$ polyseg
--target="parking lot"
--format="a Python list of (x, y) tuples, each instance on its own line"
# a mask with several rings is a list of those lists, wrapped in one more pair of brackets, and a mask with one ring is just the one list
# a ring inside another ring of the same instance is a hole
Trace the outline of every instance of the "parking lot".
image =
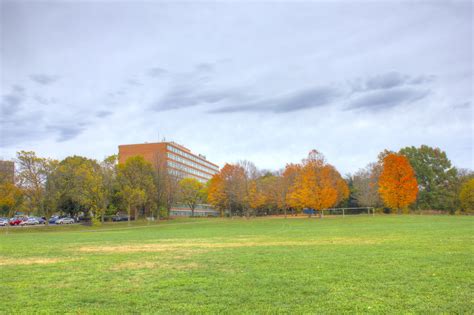
[[(60, 226), (69, 225), (86, 224), (91, 222), (91, 219), (81, 218), (74, 218), (67, 216), (54, 215), (49, 218), (36, 216), (22, 216), (15, 216), (11, 218), (0, 217), (0, 228), (12, 227), (15, 228), (38, 228), (46, 226)], [(105, 219), (106, 222), (117, 222), (128, 221), (128, 217), (123, 215), (115, 215), (111, 216), (107, 216)], [(129, 219), (134, 220), (134, 218), (132, 217)]]
[(48, 225), (58, 225), (73, 224), (77, 224), (76, 220), (70, 217), (64, 216), (52, 216), (49, 220), (45, 217), (25, 216), (15, 216), (11, 218), (6, 218), (4, 217), (0, 218), (0, 227), (22, 227), (20, 228), (29, 227), (40, 227)]

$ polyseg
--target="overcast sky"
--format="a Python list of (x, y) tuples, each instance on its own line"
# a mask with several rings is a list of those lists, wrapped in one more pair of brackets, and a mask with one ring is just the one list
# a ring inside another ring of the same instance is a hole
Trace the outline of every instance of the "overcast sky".
[(118, 144), (156, 142), (164, 137), (182, 144), (222, 166), (227, 162), (249, 159), (261, 168), (279, 169), (289, 162), (299, 162), (313, 148), (319, 150), (342, 173), (353, 172), (375, 159), (380, 151), (424, 144), (441, 147), (457, 167), (473, 168), (473, 8), (470, 1), (387, 1), (383, 3), (347, 1), (335, 2), (235, 2), (229, 3), (72, 1), (54, 2), (0, 1), (1, 73), (0, 158), (13, 159), (17, 150), (34, 150), (40, 155), (60, 159), (73, 154), (99, 159), (118, 152)]

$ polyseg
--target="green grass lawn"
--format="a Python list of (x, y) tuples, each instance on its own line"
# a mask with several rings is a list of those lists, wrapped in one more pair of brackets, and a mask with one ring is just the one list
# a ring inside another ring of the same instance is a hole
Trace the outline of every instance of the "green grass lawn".
[(25, 229), (0, 229), (0, 313), (22, 312), (65, 313), (129, 313), (133, 312), (162, 313), (216, 312), (227, 313), (301, 313), (305, 312), (332, 313), (350, 312), (397, 313), (474, 313), (474, 307), (474, 228), (474, 218), (449, 216), (356, 216), (343, 218), (305, 219), (184, 219), (149, 225), (109, 224), (100, 228), (75, 226)]

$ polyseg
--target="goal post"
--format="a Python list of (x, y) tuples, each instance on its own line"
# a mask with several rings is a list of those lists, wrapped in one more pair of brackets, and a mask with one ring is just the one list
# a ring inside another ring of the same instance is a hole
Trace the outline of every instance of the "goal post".
[(322, 209), (321, 211), (324, 216), (324, 214), (331, 215), (341, 215), (343, 218), (347, 215), (366, 215), (370, 216), (370, 215), (374, 216), (375, 215), (375, 211), (374, 207), (344, 207), (342, 208), (332, 208)]

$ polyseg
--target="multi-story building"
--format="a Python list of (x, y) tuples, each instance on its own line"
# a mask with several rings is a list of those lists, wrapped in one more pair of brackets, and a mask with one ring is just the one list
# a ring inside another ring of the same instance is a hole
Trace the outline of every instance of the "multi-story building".
[(124, 163), (129, 157), (136, 156), (143, 156), (145, 160), (149, 161), (156, 168), (160, 165), (164, 165), (169, 173), (181, 178), (190, 177), (195, 178), (204, 183), (208, 181), (215, 174), (219, 172), (219, 166), (207, 160), (206, 157), (200, 154), (195, 154), (185, 147), (174, 142), (160, 142), (158, 143), (132, 144), (128, 145), (119, 145), (119, 163)]
[(0, 160), (0, 183), (8, 182), (13, 183), (14, 183), (15, 166), (13, 161), (6, 161)]

